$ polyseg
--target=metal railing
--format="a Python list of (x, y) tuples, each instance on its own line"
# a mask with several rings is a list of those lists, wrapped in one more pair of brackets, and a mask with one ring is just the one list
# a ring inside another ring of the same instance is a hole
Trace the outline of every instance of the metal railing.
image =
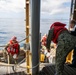
[[(26, 35), (26, 38), (23, 39), (18, 42), (19, 43), (23, 42), (24, 41), (28, 38), (30, 38), (28, 37), (32, 35), (30, 33), (27, 37)], [(0, 47), (6, 47), (6, 45), (1, 45)]]
[[(0, 64), (0, 66), (13, 67), (18, 68), (16, 67), (26, 69), (29, 67), (27, 66), (25, 67), (21, 66), (21, 63), (26, 60), (27, 57), (29, 57), (30, 53), (28, 56), (21, 61), (19, 63), (15, 64)], [(27, 37), (19, 41), (19, 43), (23, 42), (24, 41), (28, 38), (29, 38), (30, 35), (31, 37), (30, 33)], [(40, 63), (39, 63), (33, 67), (28, 68), (31, 69), (38, 67), (36, 66), (39, 66)], [(5, 47), (7, 45), (3, 45), (1, 46), (0, 47)]]

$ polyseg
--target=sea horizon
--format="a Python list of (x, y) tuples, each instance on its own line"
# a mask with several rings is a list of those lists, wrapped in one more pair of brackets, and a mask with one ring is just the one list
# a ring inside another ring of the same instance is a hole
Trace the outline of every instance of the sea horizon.
[[(19, 41), (25, 38), (26, 37), (25, 34), (25, 30), (26, 32), (25, 27), (25, 21), (24, 20), (26, 19), (20, 18), (0, 18), (0, 45), (4, 45), (8, 43), (12, 36), (16, 36), (18, 38), (18, 42)], [(68, 19), (41, 19), (40, 22), (40, 32), (42, 37), (43, 35), (48, 33), (49, 28), (51, 25), (53, 23), (58, 21), (59, 22), (65, 23), (67, 26), (66, 26), (68, 29), (69, 21)], [(25, 42), (23, 42), (19, 45), (21, 45), (22, 48), (24, 43)]]

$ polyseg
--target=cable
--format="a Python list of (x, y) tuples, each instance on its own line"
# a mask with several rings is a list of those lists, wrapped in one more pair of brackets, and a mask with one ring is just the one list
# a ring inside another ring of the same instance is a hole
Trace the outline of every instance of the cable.
[[(20, 43), (24, 41), (28, 38), (30, 38), (28, 37), (32, 35), (30, 33), (28, 36), (25, 36), (27, 37), (18, 42)], [(1, 47), (6, 47), (6, 45), (1, 45), (3, 46), (0, 46)]]

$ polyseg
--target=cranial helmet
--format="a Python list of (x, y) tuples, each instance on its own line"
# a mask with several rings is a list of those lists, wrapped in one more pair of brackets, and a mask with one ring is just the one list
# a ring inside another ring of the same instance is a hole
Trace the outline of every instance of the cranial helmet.
[(18, 38), (15, 36), (13, 36), (11, 40), (16, 40)]

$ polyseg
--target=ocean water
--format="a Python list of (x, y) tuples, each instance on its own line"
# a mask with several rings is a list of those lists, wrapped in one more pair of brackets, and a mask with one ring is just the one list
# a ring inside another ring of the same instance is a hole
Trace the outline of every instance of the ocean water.
[[(26, 32), (25, 27), (25, 23), (24, 19), (0, 19), (0, 46), (3, 45), (7, 44), (9, 40), (10, 40), (12, 36), (17, 36), (18, 40), (19, 41), (25, 38), (25, 30)], [(54, 20), (50, 19), (41, 19), (40, 24), (40, 31), (42, 36), (46, 33), (48, 33), (48, 30), (50, 26), (53, 22), (59, 21), (67, 24), (66, 28), (67, 26), (68, 28), (69, 22), (69, 20), (65, 19), (52, 19)], [(21, 45), (22, 47), (24, 43), (25, 42), (23, 42), (19, 44)], [(0, 49), (2, 49), (1, 47)]]

